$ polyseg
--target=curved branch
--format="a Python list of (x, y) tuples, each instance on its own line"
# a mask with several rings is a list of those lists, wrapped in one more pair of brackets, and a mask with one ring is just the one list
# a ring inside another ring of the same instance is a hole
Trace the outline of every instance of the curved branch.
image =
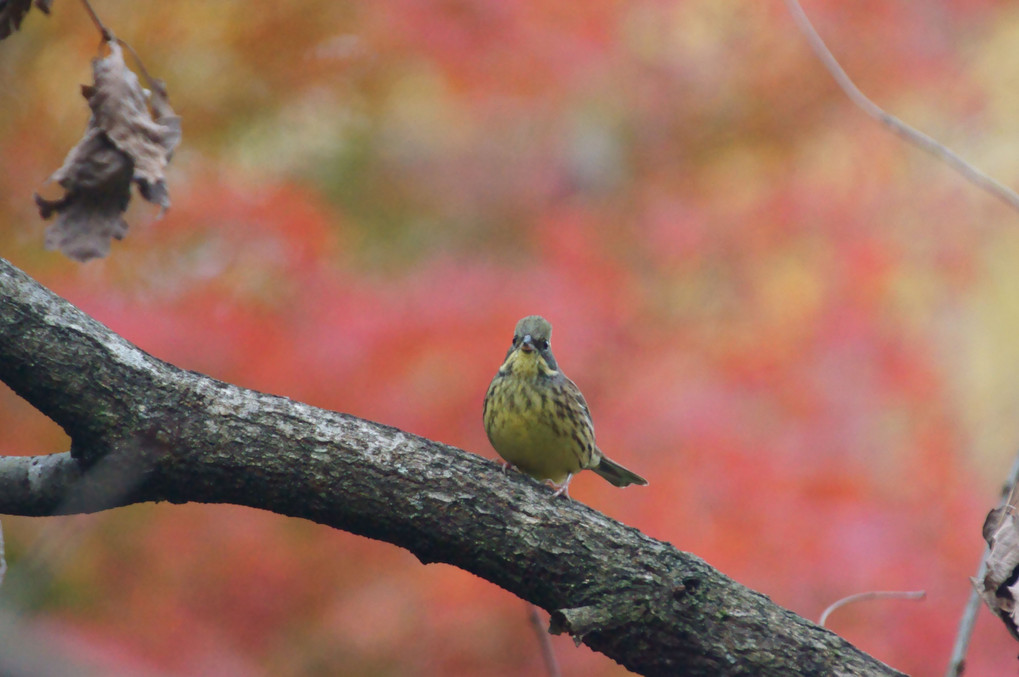
[(504, 475), (495, 462), (380, 424), (239, 387), (174, 367), (146, 354), (0, 259), (0, 379), (65, 428), (72, 437), (72, 452), (32, 458), (0, 458), (0, 513), (31, 515), (92, 511), (143, 501), (234, 503), (307, 519), (407, 548), (423, 562), (445, 562), (472, 572), (553, 613), (553, 625), (640, 674), (889, 675), (898, 673), (831, 633), (722, 575), (698, 558), (645, 535), (577, 502), (552, 499), (549, 489), (519, 474)]
[(1019, 194), (997, 181), (974, 166), (937, 140), (911, 126), (878, 106), (859, 89), (838, 62), (812, 24), (797, 0), (784, 0), (787, 8), (799, 29), (822, 64), (849, 99), (869, 116), (906, 141), (942, 160), (968, 181), (1005, 202), (1019, 212)]

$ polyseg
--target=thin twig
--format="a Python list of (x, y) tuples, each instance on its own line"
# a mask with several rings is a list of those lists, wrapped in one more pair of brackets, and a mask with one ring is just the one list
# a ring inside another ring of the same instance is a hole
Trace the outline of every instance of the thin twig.
[[(978, 591), (974, 585), (971, 590), (969, 599), (962, 615), (945, 677), (957, 677), (962, 674), (965, 666), (965, 656), (972, 633), (981, 599)], [(1014, 460), (1008, 477), (1002, 488), (1001, 499), (998, 505), (999, 509), (1010, 503), (1019, 480), (1019, 453)], [(990, 548), (985, 547), (976, 576), (976, 581), (983, 581), (987, 571)]]
[(96, 27), (101, 33), (103, 41), (108, 43), (114, 40), (114, 35), (102, 22), (88, 0), (81, 0), (82, 3), (87, 13), (88, 13)]
[(537, 635), (541, 646), (544, 661), (549, 677), (560, 677), (561, 673), (551, 644), (550, 637), (542, 620), (538, 606), (528, 603), (529, 615), (529, 620)]
[(939, 142), (883, 110), (860, 91), (839, 64), (813, 26), (797, 0), (785, 0), (787, 8), (815, 54), (850, 100), (870, 116), (902, 138), (945, 162), (973, 184), (1006, 202), (1014, 209), (1019, 211), (1019, 194), (980, 171)]
[(7, 563), (5, 557), (5, 550), (2, 526), (0, 522), (0, 586), (2, 586), (7, 569)]
[(820, 626), (824, 627), (826, 621), (830, 614), (839, 608), (846, 605), (861, 601), (876, 599), (885, 599), (889, 598), (921, 600), (925, 598), (926, 592), (922, 591), (872, 591), (860, 593), (848, 596), (837, 601), (824, 610), (818, 622)]

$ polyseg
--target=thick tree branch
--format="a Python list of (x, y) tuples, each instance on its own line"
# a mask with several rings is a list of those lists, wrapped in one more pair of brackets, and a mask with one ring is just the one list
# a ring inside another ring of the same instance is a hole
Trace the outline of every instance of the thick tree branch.
[(444, 562), (463, 568), (553, 613), (553, 628), (582, 638), (585, 643), (639, 673), (706, 675), (889, 675), (898, 673), (838, 637), (722, 575), (700, 560), (576, 502), (552, 499), (548, 488), (518, 474), (503, 475), (495, 462), (373, 422), (234, 386), (171, 366), (141, 351), (0, 259), (0, 379), (71, 434), (72, 452), (32, 458), (0, 458), (0, 513), (31, 515), (92, 511), (144, 501), (234, 503), (304, 518), (407, 548), (424, 562)]

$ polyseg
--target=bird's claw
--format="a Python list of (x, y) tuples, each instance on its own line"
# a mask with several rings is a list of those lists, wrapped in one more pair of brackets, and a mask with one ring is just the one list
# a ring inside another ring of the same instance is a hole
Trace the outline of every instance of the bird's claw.
[(546, 480), (546, 483), (554, 489), (553, 498), (554, 498), (564, 494), (567, 499), (572, 500), (568, 492), (568, 487), (573, 475), (572, 473), (567, 475), (566, 479), (560, 484), (556, 483), (551, 480)]

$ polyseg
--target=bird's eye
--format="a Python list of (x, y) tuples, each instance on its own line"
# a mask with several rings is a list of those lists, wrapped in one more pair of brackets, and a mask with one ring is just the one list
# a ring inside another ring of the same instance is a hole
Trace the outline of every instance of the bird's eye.
[(535, 346), (541, 351), (546, 350), (549, 346), (548, 340), (540, 340), (535, 342)]
[(516, 345), (520, 342), (520, 337), (516, 335), (514, 335), (512, 339), (511, 345), (515, 346)]

